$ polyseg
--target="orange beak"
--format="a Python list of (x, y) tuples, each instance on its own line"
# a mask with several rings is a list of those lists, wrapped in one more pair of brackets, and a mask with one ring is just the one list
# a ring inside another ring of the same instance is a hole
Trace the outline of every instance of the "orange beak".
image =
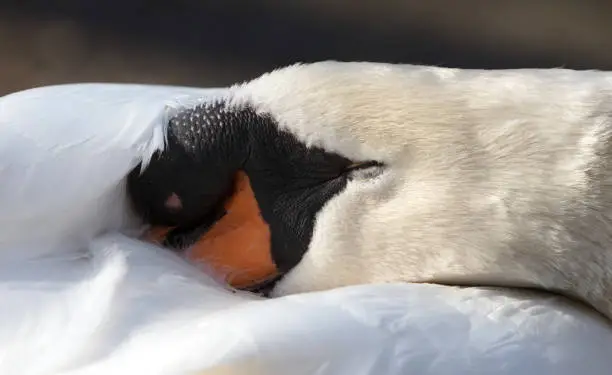
[[(243, 172), (239, 172), (236, 179), (234, 194), (228, 200), (225, 204), (226, 214), (189, 249), (188, 258), (195, 262), (203, 262), (218, 274), (224, 277), (227, 283), (236, 288), (247, 288), (265, 281), (277, 275), (277, 269), (272, 259), (270, 249), (270, 233), (268, 225), (261, 216), (259, 207), (253, 192), (247, 175)], [(172, 228), (164, 227), (153, 227), (147, 237), (154, 242), (162, 242), (166, 235)]]

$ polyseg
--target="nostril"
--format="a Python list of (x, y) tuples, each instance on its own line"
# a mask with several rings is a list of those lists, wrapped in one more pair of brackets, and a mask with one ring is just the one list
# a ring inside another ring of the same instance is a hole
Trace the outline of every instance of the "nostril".
[(172, 193), (166, 200), (164, 204), (166, 208), (173, 211), (177, 211), (182, 209), (183, 207), (181, 198), (175, 193)]

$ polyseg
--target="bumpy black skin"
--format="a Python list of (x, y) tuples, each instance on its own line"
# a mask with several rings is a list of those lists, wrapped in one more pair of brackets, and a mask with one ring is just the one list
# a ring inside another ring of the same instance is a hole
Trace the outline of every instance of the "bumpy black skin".
[[(271, 255), (279, 271), (284, 274), (297, 265), (307, 250), (312, 236), (316, 214), (326, 202), (346, 186), (353, 161), (320, 148), (308, 148), (290, 133), (281, 130), (272, 117), (258, 114), (248, 107), (232, 111), (226, 110), (222, 103), (202, 105), (185, 110), (170, 121), (168, 132), (168, 143), (165, 151), (155, 156), (142, 175), (139, 166), (128, 176), (128, 191), (137, 212), (150, 224), (179, 227), (169, 236), (169, 244), (180, 247), (192, 243), (223, 214), (221, 204), (231, 192), (232, 180), (238, 170), (244, 170), (249, 178), (264, 220), (269, 224), (271, 235)], [(180, 197), (183, 207), (177, 211), (167, 208), (164, 203), (174, 192)]]

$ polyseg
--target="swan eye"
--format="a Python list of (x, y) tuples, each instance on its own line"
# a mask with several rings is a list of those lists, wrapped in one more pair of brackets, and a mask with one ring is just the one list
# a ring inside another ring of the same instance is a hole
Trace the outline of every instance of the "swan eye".
[(377, 161), (365, 161), (363, 162), (357, 162), (350, 164), (347, 168), (347, 172), (363, 169), (375, 167), (381, 167), (384, 165), (383, 164)]
[(374, 161), (367, 161), (365, 162), (359, 162), (350, 164), (345, 172), (349, 177), (352, 180), (356, 179), (361, 180), (369, 180), (374, 178), (380, 175), (383, 171), (384, 164), (380, 162)]

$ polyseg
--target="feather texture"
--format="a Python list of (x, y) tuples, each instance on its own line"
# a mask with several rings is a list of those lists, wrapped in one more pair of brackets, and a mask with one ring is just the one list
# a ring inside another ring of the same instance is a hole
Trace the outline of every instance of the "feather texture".
[(221, 91), (174, 87), (104, 84), (82, 84), (39, 88), (0, 98), (0, 299), (0, 375), (194, 374), (305, 375), (369, 374), (378, 375), (536, 374), (540, 375), (605, 374), (612, 368), (612, 330), (604, 319), (582, 306), (576, 306), (561, 297), (488, 288), (461, 288), (423, 284), (363, 285), (265, 300), (226, 289), (207, 274), (165, 250), (133, 238), (141, 224), (129, 215), (123, 185), (126, 172), (164, 145), (164, 125), (171, 112)]

